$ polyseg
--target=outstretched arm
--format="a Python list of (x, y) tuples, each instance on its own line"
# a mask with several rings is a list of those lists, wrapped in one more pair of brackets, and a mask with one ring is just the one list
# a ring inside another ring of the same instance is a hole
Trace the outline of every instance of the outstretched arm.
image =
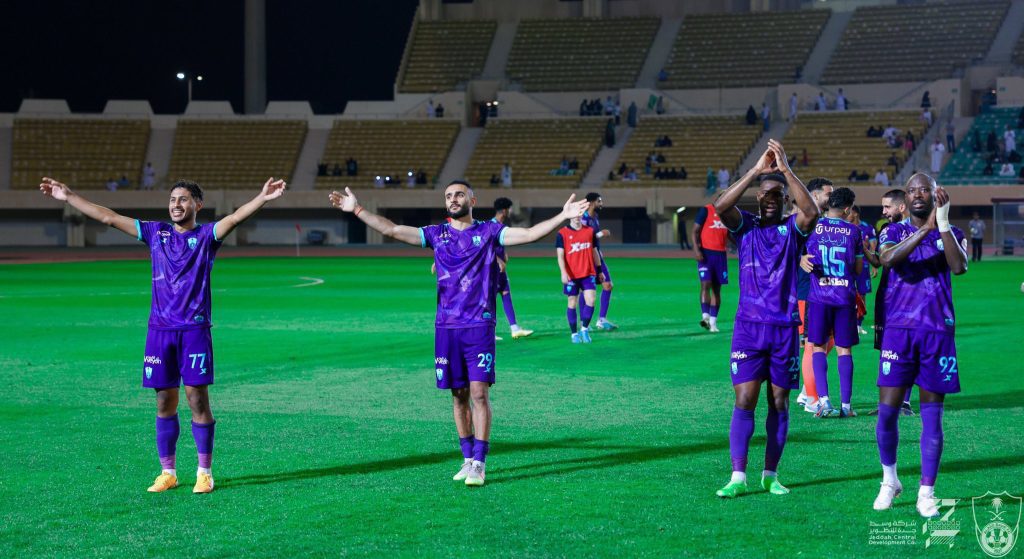
[(788, 163), (782, 144), (771, 138), (768, 143), (769, 150), (773, 152), (776, 164), (786, 179), (788, 189), (797, 210), (796, 226), (804, 233), (810, 232), (821, 215), (817, 205), (804, 184), (794, 173)]
[(759, 175), (771, 172), (774, 161), (774, 153), (768, 149), (759, 159), (757, 163), (723, 193), (715, 203), (715, 210), (726, 227), (731, 230), (736, 230), (741, 224), (741, 214), (736, 207), (744, 193)]
[(371, 212), (358, 205), (358, 201), (350, 189), (346, 186), (344, 194), (334, 191), (329, 194), (331, 205), (345, 212), (349, 212), (364, 222), (369, 227), (381, 233), (386, 236), (411, 245), (421, 246), (421, 236), (418, 228), (401, 225), (397, 225), (389, 219)]
[(258, 211), (268, 202), (280, 197), (286, 188), (286, 183), (282, 178), (275, 181), (272, 177), (267, 180), (259, 194), (249, 202), (239, 207), (236, 211), (217, 222), (214, 227), (214, 234), (218, 240), (222, 240), (228, 235), (239, 225)]
[(537, 224), (529, 228), (507, 228), (504, 233), (504, 246), (510, 246), (531, 243), (536, 241), (552, 232), (562, 223), (566, 220), (582, 216), (589, 203), (585, 200), (575, 202), (575, 194), (571, 194), (564, 206), (561, 213), (554, 217)]
[(48, 177), (44, 177), (40, 184), (40, 191), (45, 195), (67, 203), (90, 218), (115, 228), (136, 238), (139, 233), (134, 219), (119, 214), (108, 208), (92, 203), (71, 190), (67, 185)]

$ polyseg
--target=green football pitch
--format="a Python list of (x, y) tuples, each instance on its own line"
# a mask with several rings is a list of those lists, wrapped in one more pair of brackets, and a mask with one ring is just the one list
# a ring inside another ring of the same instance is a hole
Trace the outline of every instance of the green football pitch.
[[(901, 418), (900, 475), (907, 491), (893, 510), (877, 513), (870, 508), (880, 480), (874, 419), (864, 413), (875, 407), (878, 354), (868, 342), (856, 348), (855, 419), (817, 420), (794, 405), (780, 478), (793, 492), (780, 498), (759, 490), (730, 502), (713, 495), (729, 478), (728, 428), (733, 401), (728, 362), (737, 286), (725, 287), (720, 335), (699, 328), (695, 270), (690, 259), (611, 259), (616, 286), (610, 317), (621, 329), (595, 333), (592, 345), (571, 345), (554, 258), (513, 258), (510, 273), (519, 323), (537, 334), (514, 342), (499, 310), (493, 435), (485, 488), (468, 488), (450, 479), (461, 463), (448, 394), (434, 388), (433, 349), (434, 282), (428, 253), (418, 258), (221, 258), (213, 274), (217, 384), (210, 390), (217, 428), (214, 470), (217, 490), (208, 496), (191, 494), (196, 458), (183, 399), (177, 464), (182, 487), (159, 495), (144, 491), (159, 470), (154, 446), (154, 395), (140, 386), (150, 287), (148, 260), (0, 266), (0, 379), (5, 387), (0, 409), (0, 557), (76, 556), (171, 557), (396, 555), (438, 557), (916, 556), (981, 557), (970, 500), (989, 491), (1024, 495), (1024, 458), (1023, 261), (985, 261), (954, 281), (958, 320), (957, 341), (963, 392), (946, 400), (944, 453), (937, 488), (939, 498), (959, 499), (947, 521), (960, 523), (951, 545), (928, 540), (931, 530), (914, 510), (919, 468), (920, 418)], [(756, 482), (763, 463), (765, 408), (761, 400), (748, 473)], [(889, 529), (904, 526), (899, 545), (878, 545)]]

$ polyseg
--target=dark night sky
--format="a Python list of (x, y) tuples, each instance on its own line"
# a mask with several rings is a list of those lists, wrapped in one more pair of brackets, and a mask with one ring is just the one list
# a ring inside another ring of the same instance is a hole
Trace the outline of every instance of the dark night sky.
[[(75, 112), (101, 112), (107, 99), (148, 99), (156, 113), (181, 113), (186, 104), (186, 86), (173, 77), (179, 71), (202, 74), (205, 81), (194, 84), (194, 99), (228, 99), (239, 113), (243, 107), (244, 50), (244, 0), (86, 1), (57, 0), (13, 1), (3, 8), (0, 24), (0, 112), (16, 112), (23, 98), (65, 98)], [(317, 113), (339, 113), (348, 100), (390, 99), (401, 56), (418, 0), (267, 0), (267, 100), (309, 100)]]

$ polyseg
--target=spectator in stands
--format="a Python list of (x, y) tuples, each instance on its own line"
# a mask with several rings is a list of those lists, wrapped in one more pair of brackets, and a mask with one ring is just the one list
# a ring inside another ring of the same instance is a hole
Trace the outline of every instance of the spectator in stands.
[(881, 133), (879, 130), (878, 130), (872, 125), (873, 126), (869, 126), (869, 128), (866, 132), (866, 137), (880, 137)]
[(922, 97), (920, 106), (923, 110), (931, 107), (930, 93), (929, 91), (925, 91)]
[(656, 153), (655, 158), (655, 162), (661, 164), (667, 163), (667, 159), (660, 151)]
[(569, 160), (567, 156), (563, 155), (560, 162), (559, 166), (559, 170), (563, 172), (563, 173), (566, 172), (570, 169), (569, 164)]
[(613, 108), (613, 114), (616, 126), (621, 125), (621, 106), (619, 102), (615, 100)]
[(122, 190), (129, 189), (131, 184), (129, 179), (125, 175), (121, 175), (123, 176), (118, 180), (118, 188)]
[(490, 178), (489, 183), (491, 186), (496, 186), (500, 183), (500, 179), (499, 178), (496, 174), (492, 174)]
[(414, 188), (416, 184), (416, 175), (413, 169), (409, 169), (407, 172), (406, 183), (407, 188)]
[[(147, 163), (143, 171), (142, 188), (145, 190), (152, 190), (155, 185), (155, 171), (150, 161)], [(326, 175), (326, 163), (324, 166), (324, 175)]]
[(822, 112), (827, 111), (827, 101), (825, 97), (823, 92), (819, 92), (819, 94), (816, 100), (816, 111)]
[(999, 177), (1012, 177), (1016, 176), (1016, 172), (1014, 168), (1012, 163), (1007, 162), (1003, 163), (999, 172)]
[(106, 183), (106, 189), (113, 192), (118, 190), (118, 182), (111, 176)]
[(579, 116), (583, 117), (588, 115), (589, 109), (587, 99), (582, 99), (579, 108)]
[(912, 131), (908, 131), (904, 138), (903, 142), (903, 146), (907, 152), (908, 156), (914, 151), (916, 143), (915, 138)]
[(321, 161), (318, 161), (317, 166), (317, 176), (328, 176), (328, 164)]
[(793, 92), (790, 98), (789, 107), (789, 114), (788, 121), (793, 122), (797, 119), (798, 111), (798, 105), (799, 103), (797, 93)]
[(894, 139), (900, 130), (888, 123), (880, 137), (885, 140), (890, 144), (894, 143)]
[(607, 96), (603, 107), (605, 116), (612, 116), (614, 113), (615, 104), (616, 104), (611, 96)]
[(881, 169), (879, 169), (874, 177), (874, 183), (879, 184), (886, 187), (890, 186), (890, 182), (888, 174)]
[(346, 160), (346, 174), (351, 177), (358, 175), (358, 162), (353, 158), (351, 157)]
[(436, 116), (434, 103), (433, 103), (432, 99), (428, 99), (426, 110), (426, 115), (428, 119), (432, 119)]
[(994, 130), (990, 130), (986, 138), (986, 151), (991, 152), (996, 152), (998, 147), (997, 144), (997, 138), (996, 134)]
[(638, 176), (635, 168), (630, 168), (626, 174), (623, 178), (623, 180), (630, 181), (638, 181)]
[(638, 108), (635, 102), (631, 102), (630, 106), (628, 107), (627, 114), (627, 125), (632, 128), (635, 128), (637, 125), (638, 112)]
[(1015, 141), (1016, 137), (1016, 134), (1009, 124), (1005, 125), (1005, 130), (1003, 134), (1004, 142), (1005, 146), (1004, 147), (1007, 157), (1009, 157), (1009, 154), (1016, 150), (1016, 145)]
[(427, 176), (426, 172), (422, 169), (420, 169), (417, 174), (416, 179), (416, 185), (427, 185)]
[(335, 163), (333, 167), (331, 172), (332, 176), (342, 176), (342, 169), (339, 164)]
[(617, 174), (620, 176), (624, 176), (628, 170), (628, 165), (624, 162), (619, 166)]
[(971, 138), (971, 148), (973, 152), (977, 153), (981, 152), (981, 143), (979, 130), (977, 128), (973, 128)]
[(981, 261), (982, 257), (984, 234), (986, 228), (986, 224), (980, 217), (979, 212), (973, 212), (972, 219), (969, 223), (969, 229), (972, 247), (972, 262)]
[(848, 181), (852, 182), (856, 182), (857, 181), (858, 173), (856, 169), (855, 170), (854, 168), (848, 176)]
[(986, 164), (982, 171), (982, 175), (985, 176), (993, 176), (994, 174), (994, 169), (991, 161), (987, 162), (986, 163)]
[(666, 111), (664, 100), (663, 96), (658, 96), (656, 103), (655, 110), (656, 114), (661, 115), (665, 113)]
[(686, 170), (685, 166), (681, 165), (678, 172), (678, 177), (679, 179), (683, 179), (685, 180), (688, 176), (687, 170)]
[[(443, 118), (444, 114), (444, 110), (445, 110), (443, 106), (439, 101), (435, 109), (435, 114), (436, 118)], [(494, 104), (493, 106), (492, 104), (492, 112), (493, 110)]]
[(503, 187), (512, 187), (512, 170), (510, 165), (507, 161), (502, 168), (501, 173), (501, 179)]
[(706, 190), (705, 195), (708, 196), (712, 195), (718, 188), (716, 176), (712, 167), (708, 167), (706, 177)]
[(652, 170), (653, 158), (650, 154), (645, 159), (643, 171), (644, 175), (652, 174)]
[(654, 173), (653, 178), (657, 180), (660, 180), (665, 178), (665, 171), (660, 167), (658, 167)]
[(898, 174), (899, 170), (900, 162), (897, 156), (896, 152), (892, 152), (891, 156), (887, 159), (887, 165), (893, 166), (893, 175)]
[(930, 128), (933, 122), (933, 115), (930, 108), (924, 108), (922, 112), (920, 119), (924, 123), (926, 128)]
[(605, 145), (608, 147), (614, 147), (616, 141), (615, 132), (615, 128), (614, 119), (609, 118), (606, 124), (604, 138)]
[(659, 72), (657, 78), (659, 82), (664, 82), (668, 80), (669, 75), (666, 69), (662, 68)]
[(770, 129), (771, 110), (765, 101), (764, 103), (763, 101), (761, 111), (761, 116), (763, 123), (763, 128), (766, 132)]
[(955, 150), (955, 126), (951, 117), (947, 122), (946, 129), (946, 139), (947, 149), (949, 153), (953, 153)]
[(578, 158), (574, 156), (569, 162), (569, 169), (572, 170), (579, 170), (579, 163)]
[(757, 114), (753, 106), (749, 105), (745, 115), (745, 121), (747, 125), (752, 126), (757, 123)]
[(730, 183), (730, 173), (724, 166), (717, 172), (716, 181), (719, 188), (726, 188)]
[(846, 111), (848, 107), (848, 104), (842, 88), (838, 88), (838, 94), (836, 100), (836, 111)]
[(942, 165), (943, 155), (945, 154), (946, 150), (945, 146), (937, 136), (934, 142), (930, 148), (931, 158), (931, 171), (933, 175), (939, 173)]

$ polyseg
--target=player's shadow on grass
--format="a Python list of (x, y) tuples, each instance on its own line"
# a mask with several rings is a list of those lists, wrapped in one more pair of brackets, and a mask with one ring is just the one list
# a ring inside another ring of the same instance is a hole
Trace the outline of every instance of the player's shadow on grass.
[[(236, 486), (249, 485), (260, 485), (325, 477), (355, 475), (397, 470), (425, 465), (455, 462), (458, 454), (451, 451), (408, 456), (382, 460), (266, 474), (258, 474), (226, 478), (217, 482), (218, 491)], [(495, 453), (500, 454), (541, 450), (564, 449), (595, 448), (586, 445), (600, 441), (598, 437), (581, 437), (544, 441), (516, 442), (503, 442)], [(603, 445), (598, 448), (624, 448)]]
[[(967, 472), (982, 471), (997, 468), (1003, 468), (1019, 466), (1024, 466), (1024, 455), (1008, 455), (1010, 456), (973, 458), (947, 461), (943, 460), (940, 465), (940, 472), (946, 473), (955, 472)], [(863, 480), (881, 480), (881, 471), (871, 470), (870, 472), (827, 478), (814, 478), (803, 481), (798, 481), (785, 484), (791, 488), (806, 486), (816, 486), (827, 484)], [(920, 465), (901, 469), (901, 479), (912, 479), (920, 474)]]
[(945, 408), (949, 410), (1002, 409), (1020, 407), (1024, 407), (1024, 390), (1014, 390), (1001, 393), (978, 395), (963, 397), (956, 395), (951, 395), (946, 398)]

